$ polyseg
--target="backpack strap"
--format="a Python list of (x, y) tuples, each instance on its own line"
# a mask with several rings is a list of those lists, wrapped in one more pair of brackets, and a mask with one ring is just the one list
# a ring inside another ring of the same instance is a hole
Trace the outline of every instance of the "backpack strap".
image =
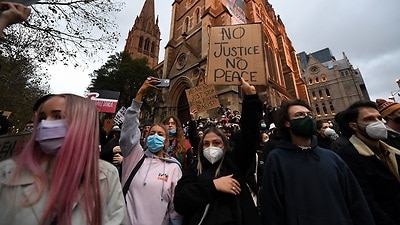
[(145, 155), (143, 155), (143, 156), (134, 168), (130, 174), (129, 177), (124, 185), (123, 190), (123, 195), (125, 199), (125, 203), (126, 201), (126, 195), (128, 191), (133, 178), (143, 163), (145, 158)]

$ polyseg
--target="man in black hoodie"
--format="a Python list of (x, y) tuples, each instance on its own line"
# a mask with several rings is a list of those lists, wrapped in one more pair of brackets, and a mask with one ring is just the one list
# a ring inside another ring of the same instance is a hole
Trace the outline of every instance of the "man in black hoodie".
[(318, 147), (314, 134), (316, 130), (315, 121), (312, 117), (309, 105), (300, 99), (283, 103), (277, 115), (275, 123), (278, 132), (283, 138), (269, 155), (265, 164), (263, 178), (264, 194), (263, 192), (262, 214), (263, 224), (277, 224), (293, 225), (298, 224), (321, 225), (374, 224), (373, 219), (364, 196), (355, 178), (346, 164), (341, 158), (331, 151)]

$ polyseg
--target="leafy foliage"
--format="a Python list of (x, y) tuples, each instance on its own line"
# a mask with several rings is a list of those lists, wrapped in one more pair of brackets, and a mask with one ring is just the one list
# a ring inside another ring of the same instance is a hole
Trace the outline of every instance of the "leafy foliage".
[[(116, 91), (120, 92), (119, 104), (118, 108), (122, 106), (129, 107), (133, 98), (135, 97), (137, 92), (147, 77), (154, 74), (154, 71), (147, 66), (147, 58), (142, 58), (132, 59), (127, 52), (122, 52), (109, 56), (109, 60), (99, 69), (94, 71), (91, 75), (92, 79), (91, 84), (88, 89), (94, 89)], [(149, 92), (147, 96), (143, 96), (146, 99), (154, 98), (157, 92)], [(145, 100), (144, 109), (148, 106), (147, 101)]]
[(0, 89), (2, 94), (0, 96), (0, 110), (8, 111), (12, 112), (10, 119), (15, 126), (20, 129), (24, 127), (25, 123), (31, 119), (32, 113), (32, 107), (38, 98), (48, 93), (49, 89), (49, 86), (46, 81), (48, 77), (47, 75), (39, 70), (35, 63), (24, 57), (18, 54), (18, 50), (7, 57), (0, 55)]
[[(62, 59), (64, 64), (72, 63), (77, 66), (84, 61), (76, 59), (82, 58), (93, 59), (98, 51), (113, 50), (120, 35), (116, 31), (116, 25), (114, 21), (113, 13), (120, 11), (124, 3), (111, 0), (48, 0), (32, 5), (32, 12), (27, 22), (11, 26), (6, 31), (6, 39), (12, 36), (19, 38), (11, 38), (14, 42), (5, 43), (13, 46), (18, 49), (23, 49), (25, 56), (44, 63), (52, 64)], [(0, 44), (0, 52), (4, 50)]]

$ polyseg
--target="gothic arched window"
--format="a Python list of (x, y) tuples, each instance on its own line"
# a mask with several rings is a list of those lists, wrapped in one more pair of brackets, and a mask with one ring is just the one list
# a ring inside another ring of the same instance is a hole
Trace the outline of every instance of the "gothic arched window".
[(149, 51), (150, 45), (150, 40), (147, 38), (145, 41), (144, 49), (145, 51)]
[(200, 23), (201, 19), (200, 10), (198, 9), (197, 8), (195, 12), (196, 24)]
[(326, 116), (327, 114), (327, 109), (325, 105), (323, 107), (323, 111)]
[(150, 49), (151, 53), (154, 53), (155, 49), (155, 44), (153, 41), (151, 44), (151, 51)]
[(143, 40), (144, 40), (143, 36), (140, 36), (138, 47), (140, 49), (144, 48), (143, 47)]
[(335, 113), (335, 109), (331, 101), (330, 103), (330, 107), (331, 113)]
[(313, 100), (316, 100), (316, 95), (314, 91), (312, 93)]
[(327, 96), (330, 97), (330, 92), (328, 88), (325, 90)]
[(189, 17), (185, 18), (184, 27), (184, 32), (188, 32), (189, 28), (189, 18), (187, 18)]

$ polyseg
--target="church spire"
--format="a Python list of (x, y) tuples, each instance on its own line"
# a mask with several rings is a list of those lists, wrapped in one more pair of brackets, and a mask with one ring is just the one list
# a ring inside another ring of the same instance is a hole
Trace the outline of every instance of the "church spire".
[(155, 11), (154, 0), (146, 0), (143, 6), (142, 10), (140, 14), (140, 18), (144, 21), (146, 21), (152, 24), (155, 24)]
[(160, 42), (160, 30), (158, 24), (158, 16), (156, 21), (155, 12), (155, 7), (154, 0), (145, 0), (142, 10), (139, 16), (137, 16), (134, 24), (128, 35), (125, 46), (125, 51), (129, 53), (132, 58), (136, 58), (145, 57), (148, 59), (148, 64), (151, 68), (155, 67), (158, 63), (159, 48)]

